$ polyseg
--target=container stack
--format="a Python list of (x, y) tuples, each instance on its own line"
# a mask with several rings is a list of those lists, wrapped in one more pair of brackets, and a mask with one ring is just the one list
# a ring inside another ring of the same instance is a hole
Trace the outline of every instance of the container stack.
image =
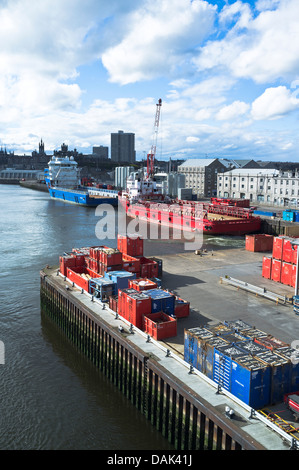
[(296, 283), (297, 246), (292, 244), (292, 242), (297, 239), (290, 237), (280, 236), (273, 239), (272, 257), (263, 257), (262, 276), (267, 279), (270, 279), (276, 282), (293, 287), (295, 287)]
[(90, 247), (90, 256), (89, 263), (91, 264), (90, 268), (99, 273), (103, 275), (108, 271), (122, 270), (122, 254), (119, 250), (111, 248), (104, 246), (97, 247)]
[(256, 252), (266, 252), (270, 251), (271, 253), (273, 246), (273, 238), (275, 238), (271, 235), (265, 234), (256, 234), (252, 235), (246, 235), (245, 240), (245, 248), (247, 251)]
[(282, 402), (285, 394), (298, 392), (299, 388), (299, 354), (290, 346), (278, 339), (240, 320), (221, 322), (214, 326), (207, 326), (185, 330), (184, 339), (184, 360), (228, 391), (253, 408), (258, 409), (268, 405)]

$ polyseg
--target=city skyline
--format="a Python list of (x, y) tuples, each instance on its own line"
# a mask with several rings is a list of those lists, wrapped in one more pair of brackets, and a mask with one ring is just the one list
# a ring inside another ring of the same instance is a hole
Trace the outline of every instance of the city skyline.
[(112, 0), (108, 2), (97, 0), (45, 0), (41, 2), (25, 0), (0, 1), (1, 39), (0, 103), (1, 109), (0, 145), (18, 154), (29, 153), (35, 149), (42, 137), (46, 151), (59, 148), (62, 142), (83, 153), (91, 153), (92, 147), (101, 145), (110, 147), (110, 136), (121, 129), (126, 133), (135, 133), (136, 160), (142, 159), (151, 148), (156, 104), (162, 98), (161, 118), (157, 146), (157, 159), (185, 159), (208, 156), (212, 158), (251, 158), (255, 160), (299, 161), (298, 145), (299, 87), (299, 2), (295, 0), (218, 1), (190, 0)]

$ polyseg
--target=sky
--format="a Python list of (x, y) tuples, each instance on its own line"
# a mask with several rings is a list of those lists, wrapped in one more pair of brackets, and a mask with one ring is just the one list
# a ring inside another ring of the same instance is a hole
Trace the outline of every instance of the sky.
[[(224, 158), (287, 161), (299, 161), (299, 0), (221, 0), (83, 0), (0, 0), (0, 146), (17, 154), (28, 153), (37, 148), (42, 138), (48, 154), (59, 148), (63, 143), (84, 153), (91, 153), (93, 146), (104, 145), (110, 147), (110, 134), (121, 130), (134, 133), (137, 159), (145, 158), (157, 136), (157, 159)], [(156, 105), (161, 98), (162, 102), (158, 132), (154, 128)]]

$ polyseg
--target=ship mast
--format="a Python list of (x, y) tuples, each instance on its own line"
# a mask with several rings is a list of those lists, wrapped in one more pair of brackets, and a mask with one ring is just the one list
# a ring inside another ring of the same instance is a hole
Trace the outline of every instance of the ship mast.
[(160, 116), (160, 111), (162, 104), (162, 99), (159, 99), (158, 103), (156, 105), (156, 111), (154, 128), (154, 132), (153, 145), (152, 143), (151, 149), (148, 155), (147, 156), (147, 176), (148, 178), (153, 176), (154, 172), (154, 161), (156, 152), (156, 148), (158, 131)]

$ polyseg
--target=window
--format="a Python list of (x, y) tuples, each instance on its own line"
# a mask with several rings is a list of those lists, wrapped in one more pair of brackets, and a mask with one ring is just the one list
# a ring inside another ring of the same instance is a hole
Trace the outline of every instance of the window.
[(253, 185), (250, 185), (250, 189), (253, 189)]

